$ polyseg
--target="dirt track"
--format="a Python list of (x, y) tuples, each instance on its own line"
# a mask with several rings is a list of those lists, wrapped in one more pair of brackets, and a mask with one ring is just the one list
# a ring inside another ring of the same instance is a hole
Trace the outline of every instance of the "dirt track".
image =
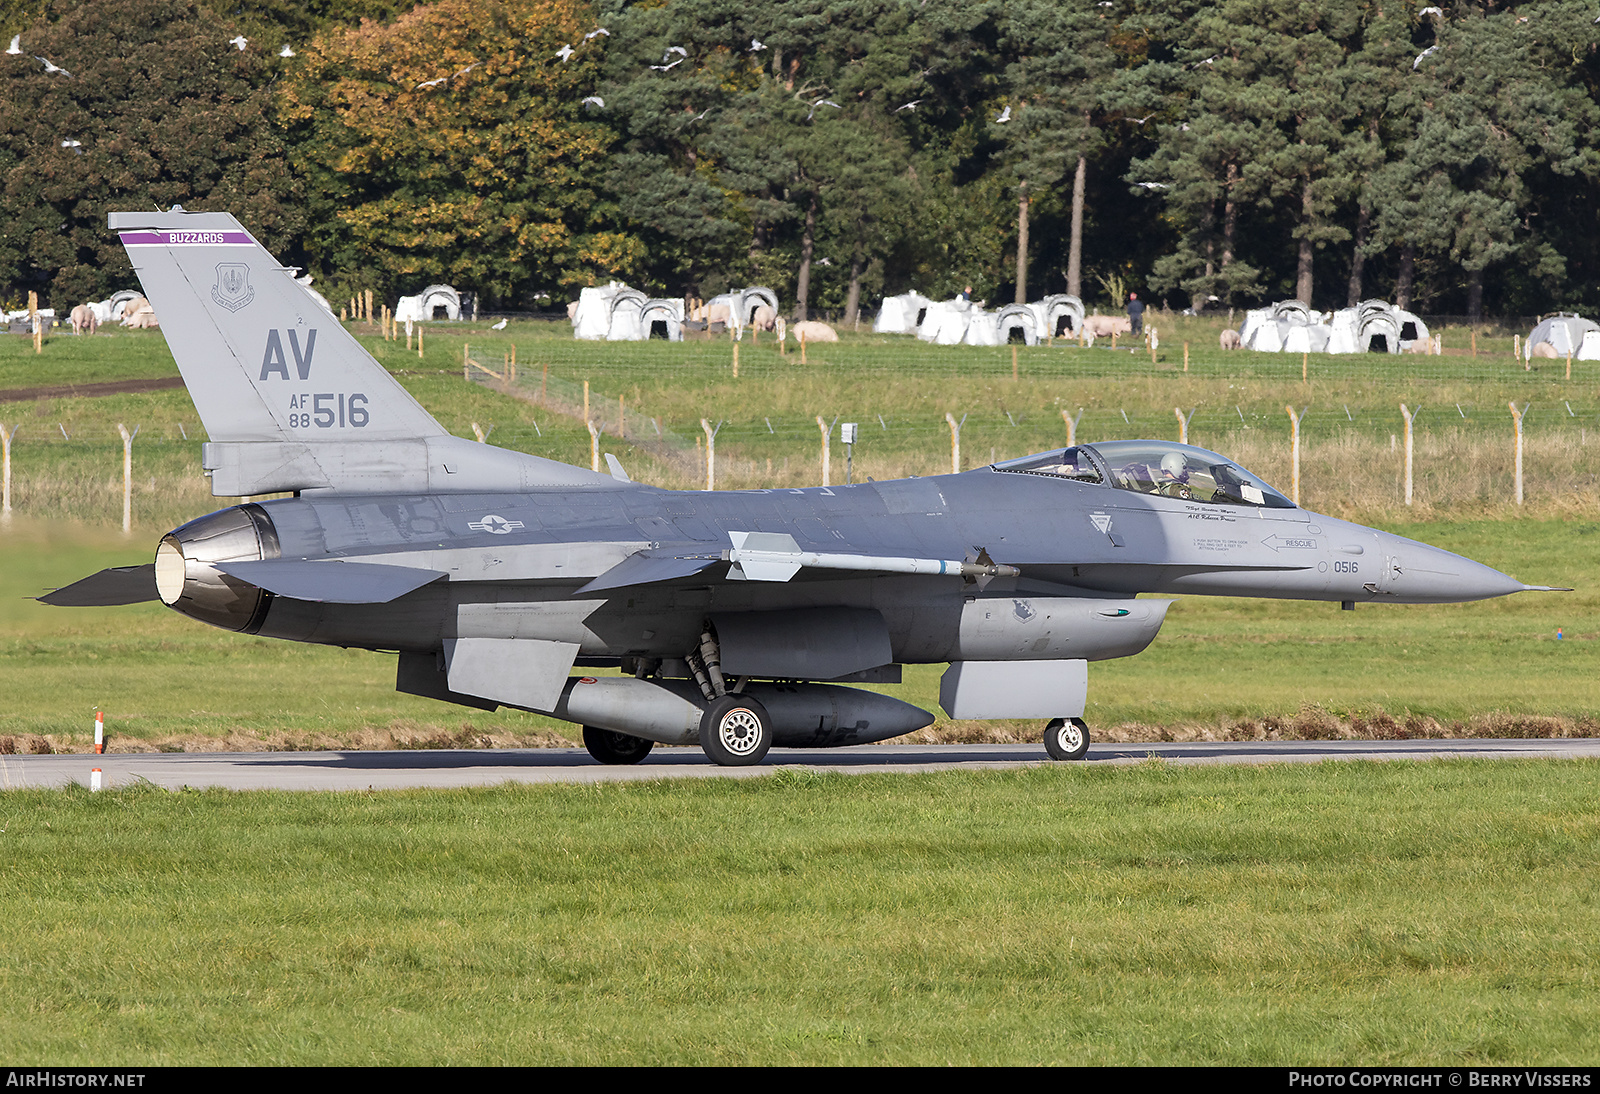
[(0, 390), (0, 402), (16, 402), (67, 397), (87, 397), (153, 391), (181, 387), (185, 385), (181, 377), (168, 377), (94, 383), (47, 385), (32, 387)]

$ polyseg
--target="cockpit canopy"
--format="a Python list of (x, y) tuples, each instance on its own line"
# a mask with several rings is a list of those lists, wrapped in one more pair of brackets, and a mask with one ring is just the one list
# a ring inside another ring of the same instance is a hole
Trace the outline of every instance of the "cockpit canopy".
[(998, 471), (1058, 476), (1084, 482), (1110, 485), (1114, 488), (1199, 502), (1293, 509), (1295, 504), (1254, 475), (1217, 453), (1173, 442), (1146, 440), (1128, 440), (1082, 445), (995, 464)]

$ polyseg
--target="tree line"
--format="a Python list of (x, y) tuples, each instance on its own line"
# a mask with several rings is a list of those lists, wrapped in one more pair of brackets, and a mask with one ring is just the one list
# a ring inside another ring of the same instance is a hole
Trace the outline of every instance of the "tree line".
[(1600, 307), (1600, 224), (1596, 215), (1600, 20), (1591, 0), (1433, 4), (1384, 0), (775, 0), (760, 6), (720, 0), (435, 0), (413, 6), (386, 0), (0, 0), (0, 36), (21, 46), (0, 56), (0, 303), (37, 291), (59, 308), (130, 285), (128, 260), (104, 228), (107, 210), (152, 205), (231, 210), (284, 261), (306, 268), (334, 301), (369, 287), (390, 298), (444, 280), (502, 311), (558, 306), (584, 285), (618, 278), (659, 296), (708, 296), (733, 285), (769, 284), (800, 310), (852, 317), (884, 295), (913, 289), (941, 298), (968, 287), (991, 303), (1063, 291), (1102, 300), (1122, 285), (1175, 307), (1230, 308), (1294, 296), (1326, 309), (1378, 295), (1433, 314), (1526, 314)]

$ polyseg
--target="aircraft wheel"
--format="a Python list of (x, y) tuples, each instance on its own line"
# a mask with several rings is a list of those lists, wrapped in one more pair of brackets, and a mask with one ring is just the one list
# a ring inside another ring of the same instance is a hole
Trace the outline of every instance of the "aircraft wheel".
[(651, 751), (655, 742), (618, 732), (590, 726), (583, 726), (582, 730), (585, 747), (593, 758), (605, 764), (635, 764), (641, 762)]
[(1044, 732), (1044, 744), (1051, 758), (1059, 761), (1080, 760), (1086, 755), (1090, 742), (1090, 735), (1086, 723), (1080, 718), (1055, 719), (1048, 723)]
[(770, 716), (759, 702), (744, 696), (729, 694), (714, 701), (703, 714), (700, 727), (700, 740), (705, 753), (716, 763), (723, 766), (747, 766), (759, 763), (771, 746), (774, 736)]

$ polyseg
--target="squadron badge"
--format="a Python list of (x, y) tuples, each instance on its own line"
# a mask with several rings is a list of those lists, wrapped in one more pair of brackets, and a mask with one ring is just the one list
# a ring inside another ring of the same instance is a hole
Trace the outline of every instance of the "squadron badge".
[(250, 283), (248, 265), (243, 263), (222, 263), (217, 265), (217, 279), (211, 291), (211, 295), (214, 301), (231, 312), (236, 312), (252, 302), (254, 295), (254, 288)]

